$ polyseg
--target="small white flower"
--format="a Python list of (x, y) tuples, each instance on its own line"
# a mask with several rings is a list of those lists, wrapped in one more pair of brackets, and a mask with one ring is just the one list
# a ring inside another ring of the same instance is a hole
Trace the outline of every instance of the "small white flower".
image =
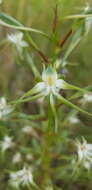
[(21, 152), (17, 152), (13, 157), (12, 163), (13, 162), (15, 164), (21, 162), (22, 158), (21, 154), (19, 153)]
[(68, 84), (67, 82), (62, 79), (60, 79), (58, 78), (58, 74), (55, 69), (51, 66), (48, 66), (46, 70), (45, 68), (42, 73), (42, 82), (38, 82), (28, 93), (24, 94), (24, 96), (23, 96), (19, 99), (23, 99), (25, 97), (35, 94), (39, 94), (39, 96), (37, 96), (37, 99), (50, 95), (54, 95), (58, 97), (60, 89), (62, 90), (63, 89), (81, 90), (81, 91), (83, 90), (73, 85)]
[(48, 67), (47, 69), (43, 71), (42, 76), (42, 82), (39, 82), (35, 87), (35, 91), (38, 92), (42, 92), (44, 96), (46, 96), (52, 93), (53, 95), (56, 91), (57, 92), (61, 89), (66, 89), (66, 82), (62, 79), (58, 79), (58, 77), (57, 73), (52, 67)]
[(83, 138), (83, 142), (81, 144), (81, 142), (77, 140), (76, 142), (78, 157), (79, 163), (81, 163), (85, 168), (89, 169), (92, 165), (92, 144), (88, 144), (86, 140)]
[[(57, 117), (56, 110), (54, 104), (55, 100), (54, 96), (55, 97), (62, 103), (69, 106), (70, 107), (86, 114), (91, 115), (91, 114), (83, 110), (69, 101), (61, 95), (59, 94), (60, 90), (66, 89), (67, 90), (71, 89), (72, 90), (76, 90), (82, 92), (84, 92), (84, 90), (79, 87), (72, 85), (68, 83), (62, 79), (59, 79), (58, 74), (55, 69), (52, 65), (50, 65), (43, 71), (42, 76), (42, 82), (38, 82), (32, 89), (27, 92), (21, 97), (16, 101), (16, 105), (19, 102), (25, 102), (33, 100), (36, 100), (43, 97), (49, 96), (50, 103), (53, 113), (55, 117), (55, 126), (57, 129)], [(27, 98), (28, 97), (30, 98)]]
[(92, 94), (85, 94), (83, 98), (84, 98), (84, 101), (88, 102), (92, 102)]
[(8, 106), (6, 100), (3, 96), (1, 99), (0, 97), (0, 119), (5, 119), (5, 117), (13, 111), (13, 109), (9, 104)]
[(87, 161), (84, 162), (84, 166), (88, 171), (90, 169), (92, 165), (92, 160), (91, 162)]
[(22, 128), (22, 132), (28, 135), (31, 135), (37, 138), (38, 140), (39, 138), (39, 137), (34, 129), (30, 126), (26, 126)]
[(20, 185), (24, 186), (28, 186), (33, 183), (33, 179), (32, 170), (30, 167), (28, 168), (24, 166), (24, 168), (16, 172), (12, 172), (10, 175), (10, 184), (14, 187), (18, 188)]
[(84, 106), (87, 102), (88, 103), (92, 102), (92, 94), (84, 94), (83, 98), (80, 100), (80, 104), (81, 102)]
[(26, 159), (29, 161), (31, 161), (33, 158), (32, 154), (28, 153), (26, 156)]
[(22, 49), (23, 47), (27, 47), (28, 46), (27, 42), (23, 40), (23, 33), (21, 32), (15, 32), (17, 33), (12, 33), (7, 35), (8, 41), (9, 41), (14, 44), (15, 44), (16, 47), (19, 52), (22, 53)]
[(12, 141), (12, 137), (6, 136), (5, 136), (3, 140), (3, 141), (0, 142), (1, 151), (4, 152), (8, 149), (10, 149), (14, 146), (14, 142)]
[(26, 134), (31, 134), (33, 130), (31, 126), (26, 126), (22, 128), (22, 132)]
[(76, 117), (78, 116), (72, 116), (68, 118), (68, 121), (73, 124), (79, 123), (80, 120)]
[(89, 2), (88, 4), (87, 2), (85, 8), (84, 6), (84, 10), (86, 13), (89, 9), (90, 10)]

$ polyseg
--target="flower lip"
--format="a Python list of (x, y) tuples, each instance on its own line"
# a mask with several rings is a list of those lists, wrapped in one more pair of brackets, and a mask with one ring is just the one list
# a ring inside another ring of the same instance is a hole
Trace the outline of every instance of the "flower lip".
[(45, 85), (48, 90), (46, 91), (50, 92), (54, 91), (52, 90), (55, 89), (57, 85), (56, 86), (57, 80), (57, 74), (55, 70), (50, 66), (45, 70), (43, 71), (42, 75), (42, 79)]
[(50, 86), (54, 85), (56, 80), (57, 80), (57, 74), (55, 70), (51, 67), (48, 67), (47, 69), (43, 71), (42, 75), (42, 79), (45, 83), (46, 81), (46, 85), (47, 84)]
[(55, 80), (54, 80), (53, 76), (50, 76), (50, 74), (47, 78), (47, 85), (52, 86), (55, 84)]

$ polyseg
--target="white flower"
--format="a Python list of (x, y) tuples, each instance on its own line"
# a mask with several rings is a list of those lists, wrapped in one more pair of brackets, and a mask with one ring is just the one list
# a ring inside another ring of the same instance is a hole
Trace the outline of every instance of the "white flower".
[(92, 102), (92, 94), (84, 94), (83, 98), (80, 100), (80, 104), (81, 102), (84, 106), (86, 104), (84, 103), (88, 103)]
[(58, 79), (58, 77), (57, 73), (52, 67), (48, 67), (47, 69), (43, 71), (42, 76), (42, 82), (40, 82), (35, 86), (36, 92), (41, 92), (45, 95), (43, 96), (46, 96), (52, 93), (53, 95), (56, 91), (57, 92), (61, 89), (66, 89), (66, 82), (62, 79)]
[(29, 161), (31, 161), (33, 158), (32, 154), (28, 153), (26, 156), (26, 159)]
[(92, 94), (84, 94), (84, 98), (83, 96), (84, 100), (84, 101), (88, 102), (92, 102)]
[(86, 140), (83, 138), (83, 142), (81, 144), (81, 142), (77, 140), (76, 142), (78, 157), (79, 163), (81, 163), (85, 168), (89, 169), (92, 165), (92, 144), (88, 144)]
[(85, 7), (84, 8), (84, 12), (88, 12), (86, 11), (90, 10), (90, 6), (88, 2), (87, 2)]
[(22, 132), (26, 134), (31, 134), (33, 130), (31, 126), (26, 126), (22, 128)]
[(21, 162), (22, 158), (21, 154), (19, 153), (21, 152), (17, 152), (13, 157), (12, 163), (13, 162), (15, 164)]
[(21, 32), (15, 32), (17, 33), (12, 33), (7, 35), (8, 41), (9, 41), (14, 44), (15, 44), (16, 47), (19, 52), (22, 53), (22, 49), (23, 47), (27, 47), (28, 46), (27, 42), (23, 40), (23, 33)]
[(68, 121), (73, 124), (79, 123), (80, 120), (75, 116), (72, 116), (68, 118)]
[(55, 69), (55, 68), (52, 67), (52, 65), (50, 65), (43, 71), (42, 76), (42, 82), (38, 82), (34, 87), (27, 92), (15, 102), (15, 104), (23, 102), (31, 101), (36, 100), (40, 98), (45, 97), (49, 95), (51, 108), (55, 117), (55, 125), (57, 129), (57, 117), (56, 110), (54, 104), (55, 100), (54, 97), (55, 97), (62, 103), (69, 106), (78, 111), (82, 112), (91, 116), (91, 114), (75, 105), (69, 101), (61, 95), (59, 93), (60, 89), (62, 90), (64, 89), (69, 90), (67, 89), (75, 90), (79, 91), (83, 93), (84, 91), (84, 90), (76, 86), (72, 85), (68, 83), (62, 79), (59, 79), (58, 74)]
[(14, 141), (13, 143), (12, 138), (13, 137), (5, 136), (3, 140), (3, 141), (0, 142), (1, 151), (3, 152), (7, 150), (7, 149), (11, 149), (14, 145)]
[(0, 97), (0, 119), (4, 119), (5, 117), (6, 116), (12, 112), (13, 110), (13, 109), (9, 104), (8, 106), (6, 100), (3, 96), (1, 99)]
[(85, 168), (89, 170), (90, 169), (92, 165), (92, 161), (88, 162), (90, 161), (86, 161), (83, 163)]
[(23, 186), (27, 185), (28, 186), (33, 183), (32, 169), (30, 167), (28, 168), (24, 166), (24, 168), (16, 172), (12, 172), (10, 175), (10, 184), (14, 187), (18, 188), (21, 184)]
[(67, 82), (62, 79), (60, 79), (58, 78), (58, 74), (55, 69), (51, 66), (48, 66), (46, 70), (45, 68), (42, 73), (42, 82), (38, 82), (30, 91), (24, 94), (24, 96), (23, 96), (19, 99), (23, 99), (23, 98), (34, 94), (38, 94), (38, 92), (40, 96), (37, 96), (38, 100), (40, 97), (44, 97), (48, 95), (52, 94), (56, 96), (56, 94), (59, 94), (60, 89), (69, 89), (82, 91), (83, 90), (73, 85), (68, 84)]
[(26, 126), (22, 128), (22, 132), (28, 135), (32, 135), (38, 139), (39, 139), (39, 137), (34, 129), (30, 126)]

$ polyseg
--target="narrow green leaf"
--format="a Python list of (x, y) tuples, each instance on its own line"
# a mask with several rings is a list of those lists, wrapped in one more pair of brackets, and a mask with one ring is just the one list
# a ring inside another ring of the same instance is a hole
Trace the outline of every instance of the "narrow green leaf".
[(0, 22), (3, 22), (10, 25), (17, 26), (23, 26), (21, 23), (12, 17), (4, 13), (0, 13)]
[(85, 88), (84, 87), (83, 91), (80, 91), (76, 93), (70, 97), (69, 96), (69, 100), (72, 100), (80, 97), (85, 93), (90, 93), (89, 90), (92, 90), (92, 86), (89, 86)]
[(65, 19), (77, 19), (84, 18), (88, 18), (92, 17), (92, 14), (77, 14), (75, 15), (70, 15), (65, 17)]
[(63, 58), (62, 62), (62, 66), (65, 67), (67, 63), (66, 60), (75, 47), (77, 46), (80, 41), (82, 37), (82, 30), (83, 32), (82, 28), (79, 28), (75, 33), (73, 36), (69, 46)]
[(35, 77), (36, 78), (41, 79), (41, 76), (37, 68), (36, 67), (34, 62), (32, 56), (27, 53), (26, 56), (28, 63), (29, 64), (32, 71)]
[(1, 25), (12, 28), (25, 31), (33, 32), (38, 33), (48, 38), (50, 37), (45, 33), (41, 31), (31, 28), (23, 26), (22, 24), (12, 17), (4, 13), (0, 13), (0, 25)]
[(80, 108), (69, 101), (63, 97), (56, 93), (57, 94), (55, 94), (60, 101), (66, 105), (73, 108), (73, 109), (77, 109), (76, 110), (85, 114), (92, 117), (92, 114)]
[(24, 119), (29, 120), (39, 120), (45, 117), (45, 115), (36, 114), (32, 115), (34, 114), (30, 115), (23, 113), (16, 113), (11, 116), (21, 119), (22, 119), (26, 120)]
[(28, 91), (21, 97), (20, 96), (20, 100), (24, 99), (26, 97), (39, 93), (39, 88), (37, 91), (37, 86), (36, 84), (33, 88)]
[(82, 94), (87, 93), (91, 93), (85, 88), (83, 88), (83, 89), (74, 85), (72, 85), (68, 83), (66, 83), (66, 87), (69, 89), (74, 90), (76, 90), (82, 93)]
[(22, 99), (20, 98), (15, 101), (10, 102), (10, 104), (14, 104), (17, 105), (17, 104), (26, 102), (30, 101), (30, 102), (40, 98), (43, 97), (43, 93), (39, 93), (38, 95), (33, 96), (29, 98)]

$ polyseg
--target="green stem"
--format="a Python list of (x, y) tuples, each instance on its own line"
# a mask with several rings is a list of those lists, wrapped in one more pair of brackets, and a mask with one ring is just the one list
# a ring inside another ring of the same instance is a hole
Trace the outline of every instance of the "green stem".
[(58, 125), (57, 115), (54, 102), (54, 98), (52, 94), (50, 96), (50, 103), (53, 114), (55, 122), (55, 133), (57, 133)]
[(40, 120), (45, 119), (45, 115), (35, 114), (30, 115), (23, 113), (16, 113), (11, 115), (13, 116), (11, 117), (15, 117), (20, 119), (24, 119), (25, 121), (25, 119), (30, 120)]
[(50, 179), (50, 173), (51, 167), (50, 169), (51, 159), (51, 152), (52, 138), (52, 117), (53, 119), (52, 115), (53, 116), (51, 107), (50, 103), (50, 99), (49, 101), (48, 110), (48, 124), (44, 139), (43, 150), (43, 156), (42, 154), (43, 158), (43, 163), (42, 161), (44, 171), (43, 180), (43, 186), (47, 186), (46, 185)]

